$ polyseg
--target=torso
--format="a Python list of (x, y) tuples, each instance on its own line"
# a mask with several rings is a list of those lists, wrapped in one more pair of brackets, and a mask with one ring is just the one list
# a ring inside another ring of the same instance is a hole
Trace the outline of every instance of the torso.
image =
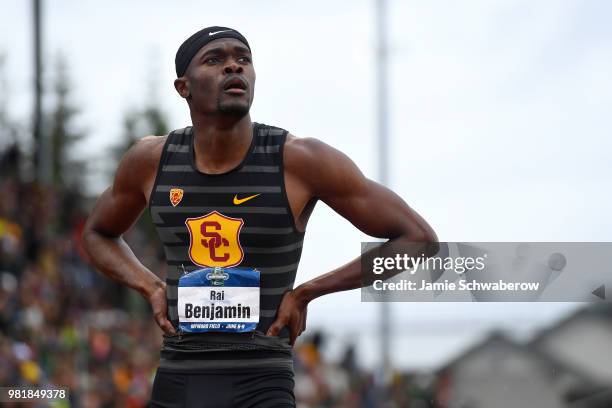
[[(306, 181), (295, 169), (312, 169), (311, 161), (302, 157), (311, 150), (300, 147), (298, 138), (288, 137), (284, 129), (253, 122), (253, 135), (249, 148), (245, 148), (246, 143), (233, 143), (228, 154), (207, 157), (197, 149), (195, 133), (192, 126), (174, 130), (168, 137), (154, 137), (140, 144), (140, 158), (147, 157), (130, 171), (142, 192), (142, 202), (146, 202), (165, 254), (167, 317), (180, 335), (165, 337), (161, 352), (160, 367), (179, 370), (204, 369), (223, 356), (224, 365), (238, 368), (244, 365), (291, 367), (290, 332), (286, 326), (276, 336), (265, 336), (274, 320), (284, 294), (294, 286), (303, 245), (305, 224), (301, 215), (308, 206)], [(189, 307), (212, 307), (212, 292), (202, 288), (215, 285), (208, 276), (213, 267), (232, 281), (227, 288), (242, 288), (232, 295), (237, 304), (256, 312), (251, 321), (240, 322), (249, 327), (233, 327), (236, 323), (226, 321), (227, 327), (201, 327), (213, 317), (191, 315)], [(253, 193), (252, 200), (237, 200)], [(259, 291), (258, 302), (251, 292)], [(215, 157), (224, 157), (226, 161), (218, 161)]]
[[(312, 193), (300, 175), (300, 171), (305, 171), (306, 169), (296, 167), (291, 165), (293, 157), (300, 154), (299, 144), (301, 139), (288, 133), (285, 144), (283, 158), (285, 164), (284, 168), (285, 186), (289, 203), (296, 226), (299, 231), (305, 231), (307, 223), (316, 203), (316, 198), (313, 197)], [(142, 188), (148, 206), (156, 176), (160, 158), (167, 136), (149, 136), (145, 139), (150, 139), (151, 146), (149, 157), (146, 158), (151, 164), (143, 180)], [(234, 163), (228, 163), (227, 170), (235, 167), (241, 159)]]

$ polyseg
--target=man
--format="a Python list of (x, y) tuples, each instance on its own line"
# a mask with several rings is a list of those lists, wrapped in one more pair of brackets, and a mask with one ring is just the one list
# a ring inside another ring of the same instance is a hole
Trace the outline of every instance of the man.
[[(160, 363), (153, 386), (152, 405), (168, 407), (294, 407), (292, 345), (305, 328), (307, 304), (321, 295), (361, 287), (360, 258), (293, 289), (307, 222), (316, 202), (320, 199), (362, 231), (374, 237), (432, 243), (438, 239), (429, 225), (392, 191), (364, 177), (349, 157), (315, 138), (299, 138), (282, 129), (252, 122), (249, 113), (254, 94), (255, 76), (250, 46), (242, 34), (228, 27), (208, 27), (194, 34), (181, 45), (176, 56), (176, 91), (187, 101), (193, 125), (161, 137), (144, 137), (126, 153), (118, 168), (113, 186), (102, 194), (89, 217), (84, 234), (84, 244), (96, 267), (107, 276), (140, 292), (150, 302), (156, 322), (164, 332)], [(165, 283), (141, 264), (121, 237), (134, 223), (148, 205), (165, 251), (168, 268)]]

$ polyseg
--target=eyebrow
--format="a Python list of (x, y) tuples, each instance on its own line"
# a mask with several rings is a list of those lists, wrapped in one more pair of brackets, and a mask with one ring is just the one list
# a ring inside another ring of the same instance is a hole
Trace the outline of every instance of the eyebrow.
[[(212, 53), (223, 53), (225, 49), (222, 47), (216, 47), (208, 50), (202, 54), (202, 58)], [(250, 50), (246, 47), (237, 45), (233, 47), (233, 51), (235, 52), (242, 53), (251, 54)]]

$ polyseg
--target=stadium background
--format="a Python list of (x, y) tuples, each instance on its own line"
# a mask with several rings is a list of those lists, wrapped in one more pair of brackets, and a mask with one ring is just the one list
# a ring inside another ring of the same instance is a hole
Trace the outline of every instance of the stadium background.
[[(161, 2), (79, 3), (58, 0), (43, 2), (41, 17), (42, 60), (41, 138), (44, 155), (36, 171), (33, 155), (34, 67), (32, 2), (2, 1), (0, 40), (0, 386), (58, 384), (70, 386), (74, 406), (144, 406), (149, 392), (161, 335), (139, 295), (118, 286), (91, 269), (79, 248), (79, 232), (95, 196), (109, 184), (118, 158), (137, 137), (159, 133), (188, 124), (188, 110), (172, 89), (174, 51), (184, 38), (202, 26), (217, 24), (235, 27), (246, 35), (253, 47), (258, 81), (252, 117), (257, 121), (286, 127), (299, 136), (315, 136), (347, 153), (369, 178), (378, 178), (375, 2), (237, 2), (231, 6), (187, 1), (180, 7)], [(612, 100), (610, 30), (606, 20), (612, 6), (604, 2), (495, 0), (464, 2), (387, 1), (389, 158), (387, 184), (422, 214), (445, 241), (610, 241), (611, 221), (605, 214), (612, 201), (608, 189), (610, 130), (607, 108)], [(593, 407), (610, 405), (611, 365), (605, 345), (612, 339), (609, 311), (604, 307), (574, 304), (392, 304), (391, 353), (394, 371), (389, 379), (380, 373), (379, 305), (360, 303), (359, 290), (321, 298), (310, 306), (308, 329), (296, 348), (296, 393), (302, 407), (400, 406), (480, 407), (531, 406)], [(320, 203), (309, 225), (297, 283), (329, 270), (357, 256), (363, 235)], [(163, 277), (163, 259), (146, 215), (126, 238), (143, 263)]]

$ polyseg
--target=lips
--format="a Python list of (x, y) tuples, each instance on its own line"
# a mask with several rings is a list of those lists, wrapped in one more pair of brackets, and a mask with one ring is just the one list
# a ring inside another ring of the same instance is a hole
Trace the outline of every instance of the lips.
[(229, 93), (233, 93), (242, 94), (246, 92), (247, 86), (246, 82), (239, 77), (235, 77), (227, 79), (223, 85), (223, 90)]

